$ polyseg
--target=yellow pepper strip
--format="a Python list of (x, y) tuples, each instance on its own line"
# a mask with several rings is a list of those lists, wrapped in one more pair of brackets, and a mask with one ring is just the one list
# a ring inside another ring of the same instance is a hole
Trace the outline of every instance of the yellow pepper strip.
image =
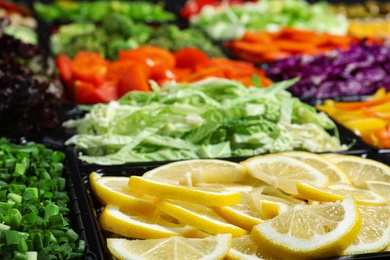
[(344, 123), (345, 126), (353, 131), (359, 135), (359, 136), (368, 135), (376, 130), (381, 129), (386, 127), (388, 123), (387, 120), (382, 119), (378, 118), (358, 118), (360, 119), (356, 119), (345, 122)]

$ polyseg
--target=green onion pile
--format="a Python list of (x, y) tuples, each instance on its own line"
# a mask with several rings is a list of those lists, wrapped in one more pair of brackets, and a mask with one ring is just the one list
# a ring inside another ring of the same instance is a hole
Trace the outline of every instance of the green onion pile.
[(15, 144), (4, 138), (0, 138), (0, 245), (1, 259), (80, 259), (84, 256), (85, 242), (72, 228), (69, 217), (71, 213), (68, 206), (71, 201), (67, 189), (67, 182), (63, 176), (65, 153), (52, 150), (43, 145), (32, 142), (21, 144)]

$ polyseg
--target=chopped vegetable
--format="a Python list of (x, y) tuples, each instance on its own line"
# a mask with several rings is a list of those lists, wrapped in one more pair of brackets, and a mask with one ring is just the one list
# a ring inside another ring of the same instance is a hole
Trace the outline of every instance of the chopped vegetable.
[[(85, 243), (72, 227), (69, 218), (71, 213), (69, 207), (71, 202), (66, 189), (66, 181), (63, 175), (65, 154), (61, 152), (52, 150), (41, 144), (30, 142), (19, 144), (11, 143), (7, 138), (0, 138), (0, 243), (2, 259), (82, 259), (85, 249)], [(25, 258), (29, 255), (34, 258)]]
[(154, 45), (168, 49), (174, 51), (184, 48), (189, 47), (194, 47), (199, 49), (204, 52), (211, 57), (221, 57), (225, 56), (225, 55), (221, 48), (212, 41), (202, 30), (198, 28), (192, 27), (181, 29), (177, 26), (172, 24), (165, 24), (156, 28), (148, 41), (145, 43), (149, 45)]
[(390, 19), (377, 18), (377, 19), (355, 20), (350, 21), (348, 29), (349, 34), (358, 37), (376, 37), (389, 38), (390, 36)]
[(211, 158), (244, 156), (297, 149), (313, 151), (338, 151), (347, 149), (338, 139), (336, 125), (323, 113), (317, 113), (314, 107), (307, 105), (292, 97), (285, 89), (293, 84), (295, 80), (277, 83), (267, 88), (248, 88), (242, 84), (231, 80), (211, 78), (192, 84), (170, 84), (161, 89), (154, 85), (152, 92), (129, 92), (117, 102), (93, 105), (84, 118), (66, 121), (62, 126), (75, 130), (76, 134), (66, 141), (65, 145), (74, 145), (83, 153), (79, 158), (85, 162), (106, 165), (133, 162), (175, 160), (193, 158)]
[(346, 16), (349, 19), (373, 18), (376, 17), (384, 17), (390, 13), (390, 2), (386, 1), (366, 0), (364, 1), (350, 1), (350, 3), (346, 2), (347, 1), (337, 3), (333, 3), (330, 5), (333, 12), (337, 14), (341, 14)]
[(153, 31), (153, 28), (143, 23), (137, 23), (122, 14), (111, 14), (104, 18), (99, 26), (92, 22), (88, 21), (65, 24), (59, 27), (50, 37), (50, 46), (52, 53), (56, 56), (60, 54), (64, 54), (73, 58), (74, 58), (78, 51), (82, 51), (97, 52), (106, 58), (112, 60), (117, 59), (117, 52), (123, 49), (130, 49), (135, 48), (142, 44), (148, 39), (149, 39)]
[[(171, 81), (178, 82), (193, 82), (204, 79), (208, 77), (217, 77), (231, 79), (241, 82), (247, 86), (253, 86), (252, 76), (256, 76), (263, 86), (268, 86), (272, 83), (265, 75), (264, 71), (255, 67), (253, 64), (245, 62), (232, 60), (225, 58), (209, 58), (204, 52), (192, 47), (188, 48), (184, 48), (173, 53), (165, 49), (155, 46), (149, 46), (145, 45), (135, 49), (119, 51), (119, 59), (114, 61), (105, 60), (100, 54), (80, 51), (73, 60), (64, 55), (58, 55), (56, 62), (62, 78), (66, 83), (69, 98), (74, 102), (80, 104), (106, 103), (113, 100), (116, 100), (128, 92), (135, 90), (147, 92), (151, 90), (149, 80), (152, 80), (161, 85)], [(187, 58), (191, 58), (191, 62), (186, 61)]]
[(337, 48), (344, 50), (348, 49), (350, 45), (357, 40), (350, 36), (333, 35), (328, 33), (322, 33), (289, 27), (284, 27), (278, 32), (254, 31), (247, 31), (241, 39), (228, 41), (224, 46), (228, 49), (237, 57), (244, 60), (257, 63), (272, 62), (277, 60), (291, 57), (297, 55), (315, 55), (324, 53)]
[(63, 87), (60, 81), (53, 59), (38, 45), (33, 45), (24, 43), (13, 37), (2, 33), (3, 28), (7, 26), (8, 20), (4, 19), (0, 19), (0, 124), (0, 133), (27, 133), (41, 131), (54, 128), (60, 125), (64, 118), (62, 107)]
[(278, 61), (267, 69), (267, 75), (271, 78), (276, 81), (286, 80), (300, 76), (300, 80), (289, 89), (294, 95), (305, 99), (310, 98), (327, 98), (344, 96), (365, 95), (372, 94), (381, 87), (384, 87), (390, 91), (390, 47), (384, 45), (363, 41), (358, 44), (351, 46), (347, 51), (337, 50), (325, 54), (312, 57), (304, 56), (297, 56)]
[(189, 46), (198, 48), (207, 53), (208, 56), (224, 56), (224, 53), (220, 47), (216, 45), (199, 29), (194, 28), (180, 29), (177, 25), (171, 24), (163, 24), (156, 27), (153, 27), (146, 24), (134, 21), (120, 14), (113, 14), (106, 17), (99, 26), (91, 22), (78, 22), (62, 25), (50, 37), (50, 46), (53, 54), (56, 56), (60, 54), (64, 54), (74, 59), (78, 51), (98, 52), (104, 57), (110, 60), (116, 60), (118, 57), (118, 52), (122, 50), (133, 49), (145, 45), (152, 45), (164, 48), (173, 51)]
[(227, 5), (244, 4), (245, 0), (229, 0), (225, 1), (211, 0), (187, 0), (181, 8), (180, 7), (179, 13), (181, 17), (187, 20), (189, 20), (192, 16), (196, 15), (201, 11), (203, 7), (207, 6), (211, 6), (218, 7), (222, 5)]
[(190, 25), (202, 28), (211, 38), (220, 40), (237, 39), (242, 37), (246, 30), (256, 30), (277, 31), (284, 26), (297, 27), (297, 28), (342, 35), (346, 34), (347, 30), (348, 22), (344, 16), (333, 14), (327, 2), (323, 1), (312, 4), (310, 4), (304, 0), (282, 0), (278, 1), (272, 0), (262, 0), (255, 3), (246, 2), (245, 4), (232, 6), (224, 5), (217, 8), (210, 6), (204, 7), (201, 12), (190, 19)]
[(317, 109), (325, 112), (334, 119), (348, 128), (365, 141), (370, 144), (380, 148), (390, 148), (390, 91), (386, 92), (385, 88), (379, 88), (375, 94), (366, 100), (351, 102), (334, 101), (327, 98), (322, 105), (317, 105)]
[(106, 17), (114, 13), (122, 14), (135, 21), (152, 22), (157, 22), (172, 21), (176, 20), (175, 14), (166, 11), (161, 3), (157, 4), (145, 1), (93, 1), (89, 2), (83, 1), (84, 2), (68, 1), (56, 1), (51, 4), (46, 4), (39, 2), (34, 2), (33, 6), (36, 13), (39, 18), (46, 21), (101, 21)]

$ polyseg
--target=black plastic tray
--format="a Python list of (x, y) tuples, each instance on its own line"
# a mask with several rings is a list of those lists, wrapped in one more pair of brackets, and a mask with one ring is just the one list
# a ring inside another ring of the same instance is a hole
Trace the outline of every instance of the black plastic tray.
[[(88, 241), (94, 241), (94, 246), (93, 250), (96, 255), (100, 255), (104, 259), (113, 259), (107, 247), (105, 234), (99, 225), (98, 218), (101, 212), (101, 205), (94, 196), (91, 190), (88, 177), (91, 172), (96, 172), (104, 176), (140, 176), (145, 172), (154, 168), (165, 164), (167, 162), (158, 162), (151, 164), (126, 165), (112, 166), (97, 166), (77, 167), (77, 159), (73, 160), (72, 170), (78, 173), (72, 176), (80, 176), (77, 182), (81, 185), (76, 189), (80, 191), (78, 195), (84, 195), (79, 201), (83, 206), (83, 212), (89, 212), (89, 214), (81, 214), (84, 223), (88, 223), (88, 228), (94, 228), (94, 230), (88, 230), (89, 233), (87, 237)], [(388, 252), (373, 253), (327, 258), (325, 259), (334, 260), (361, 259), (390, 259), (390, 251)], [(388, 158), (382, 154), (372, 151), (367, 151), (351, 154), (353, 155), (376, 160), (384, 163), (390, 166), (390, 157)], [(233, 160), (227, 159), (225, 160), (238, 162), (248, 158), (249, 157), (243, 158), (234, 158)]]
[[(82, 210), (85, 205), (83, 205), (79, 195), (79, 180), (70, 167), (69, 156), (65, 153), (66, 157), (64, 161), (64, 168), (63, 177), (66, 178), (67, 190), (70, 198), (70, 202), (69, 207), (72, 212), (68, 215), (72, 229), (78, 234), (80, 235), (81, 239), (85, 241), (86, 247), (84, 253), (84, 259), (90, 260), (99, 259), (104, 259), (102, 258), (96, 258), (94, 253), (91, 249), (91, 245), (90, 240), (87, 235), (90, 231), (84, 223), (82, 216), (83, 212)], [(35, 135), (25, 136), (10, 135), (0, 136), (6, 138), (12, 143), (19, 144), (23, 144), (27, 142), (32, 142), (45, 145), (46, 147), (54, 150), (59, 151), (65, 152), (61, 141), (60, 140), (54, 141), (50, 138), (37, 134), (33, 134)]]

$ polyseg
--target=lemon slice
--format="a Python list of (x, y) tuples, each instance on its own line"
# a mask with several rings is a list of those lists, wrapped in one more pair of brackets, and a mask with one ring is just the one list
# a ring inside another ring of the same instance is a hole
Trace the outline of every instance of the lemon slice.
[(224, 160), (212, 159), (195, 159), (191, 160), (187, 160), (174, 162), (153, 169), (143, 174), (144, 177), (157, 178), (164, 178), (176, 181), (181, 185), (194, 186), (198, 183), (231, 183), (240, 182), (244, 180), (246, 173), (244, 167), (237, 163)]
[(362, 217), (362, 226), (359, 233), (357, 239), (341, 254), (346, 255), (353, 255), (369, 253), (373, 253), (382, 251), (390, 245), (390, 206), (370, 206), (362, 205), (358, 207)]
[(235, 237), (245, 235), (249, 233), (247, 231), (228, 222), (213, 210), (212, 208), (198, 204), (175, 201), (167, 201), (163, 200), (159, 201), (157, 205), (159, 209), (169, 215), (173, 216), (178, 219), (181, 223), (185, 223), (201, 230), (214, 235), (224, 233), (231, 233)]
[(358, 204), (375, 205), (385, 205), (387, 202), (387, 200), (379, 194), (369, 190), (353, 188), (354, 187), (343, 185), (334, 185), (327, 187), (317, 187), (313, 185), (302, 183), (297, 183), (298, 195), (305, 199), (323, 202), (334, 202), (339, 200), (343, 200), (347, 196), (353, 196)]
[(390, 167), (383, 163), (374, 160), (352, 155), (339, 155), (328, 158), (335, 163), (351, 178), (352, 184), (359, 188), (365, 188), (365, 182), (369, 180), (390, 182)]
[(283, 155), (290, 156), (308, 164), (313, 167), (319, 170), (329, 178), (329, 184), (343, 184), (350, 185), (351, 183), (350, 179), (344, 171), (329, 159), (324, 156), (318, 155), (318, 154), (300, 151), (293, 151), (289, 152), (283, 152)]
[(262, 223), (263, 221), (261, 218), (261, 212), (258, 208), (253, 199), (252, 194), (259, 190), (258, 192), (261, 193), (262, 189), (254, 188), (256, 191), (242, 192), (240, 202), (237, 203), (230, 206), (220, 207), (216, 207), (214, 208), (216, 212), (229, 222), (233, 224), (249, 231), (256, 225)]
[(129, 181), (129, 185), (132, 191), (138, 194), (146, 194), (162, 198), (169, 199), (180, 200), (210, 206), (225, 206), (234, 204), (238, 202), (241, 198), (241, 192), (225, 191), (211, 191), (207, 189), (202, 189), (199, 187), (190, 187), (182, 185), (176, 185), (164, 182), (147, 177), (131, 176)]
[(251, 232), (250, 237), (257, 245), (262, 255), (275, 259), (304, 259), (335, 256), (339, 254), (351, 244), (356, 238), (359, 232), (362, 222), (361, 216), (356, 203), (351, 197), (346, 197), (343, 202), (327, 203), (316, 205), (299, 205), (288, 211), (284, 212), (272, 219), (264, 222), (254, 227)]
[(121, 208), (121, 207), (125, 207), (136, 211), (144, 212), (148, 212), (153, 210), (156, 208), (153, 201), (152, 197), (147, 198), (147, 196), (141, 195), (135, 196), (128, 185), (129, 177), (117, 177), (105, 176), (96, 178), (96, 176), (90, 175), (90, 180), (91, 186), (95, 196), (100, 203), (104, 206), (108, 204), (116, 205)]
[(381, 195), (385, 198), (387, 198), (387, 199), (389, 203), (390, 186), (390, 182), (376, 181), (366, 181), (366, 188), (377, 193)]
[(267, 183), (272, 186), (280, 189), (290, 194), (297, 194), (296, 182), (305, 182), (317, 185), (318, 186), (324, 187), (328, 185), (328, 177), (318, 170), (307, 164), (291, 157), (286, 156), (279, 154), (271, 154), (269, 155), (255, 156), (240, 163), (245, 166), (249, 174)]
[[(288, 210), (299, 203), (291, 203), (291, 201), (285, 199), (272, 196), (265, 195), (261, 195), (257, 197), (257, 204), (260, 209), (261, 213), (261, 217), (265, 220), (273, 218), (280, 214), (280, 213)], [(300, 201), (302, 204), (303, 202)]]
[(96, 194), (95, 185), (96, 181), (100, 178), (102, 177), (102, 175), (96, 172), (91, 172), (88, 177), (89, 179), (89, 183), (91, 190), (94, 193), (92, 194)]
[(204, 238), (194, 238), (174, 237), (159, 239), (137, 240), (131, 240), (119, 238), (107, 238), (107, 244), (108, 248), (113, 255), (118, 259), (122, 260), (157, 259), (169, 259), (173, 260), (192, 259), (213, 260), (224, 259), (230, 248), (232, 237), (228, 234), (219, 234), (221, 235), (211, 236)]
[(250, 239), (249, 235), (244, 235), (246, 236), (237, 237), (232, 239), (231, 247), (228, 253), (225, 258), (227, 260), (259, 260), (266, 259), (261, 257), (261, 256), (258, 252), (258, 248), (256, 244)]
[(161, 238), (181, 235), (186, 236), (190, 232), (195, 232), (193, 227), (182, 224), (177, 224), (169, 221), (160, 215), (152, 214), (147, 215), (132, 211), (127, 211), (123, 209), (120, 209), (116, 206), (108, 204), (104, 209), (99, 218), (99, 222), (102, 229), (127, 237), (144, 239), (155, 238)]

